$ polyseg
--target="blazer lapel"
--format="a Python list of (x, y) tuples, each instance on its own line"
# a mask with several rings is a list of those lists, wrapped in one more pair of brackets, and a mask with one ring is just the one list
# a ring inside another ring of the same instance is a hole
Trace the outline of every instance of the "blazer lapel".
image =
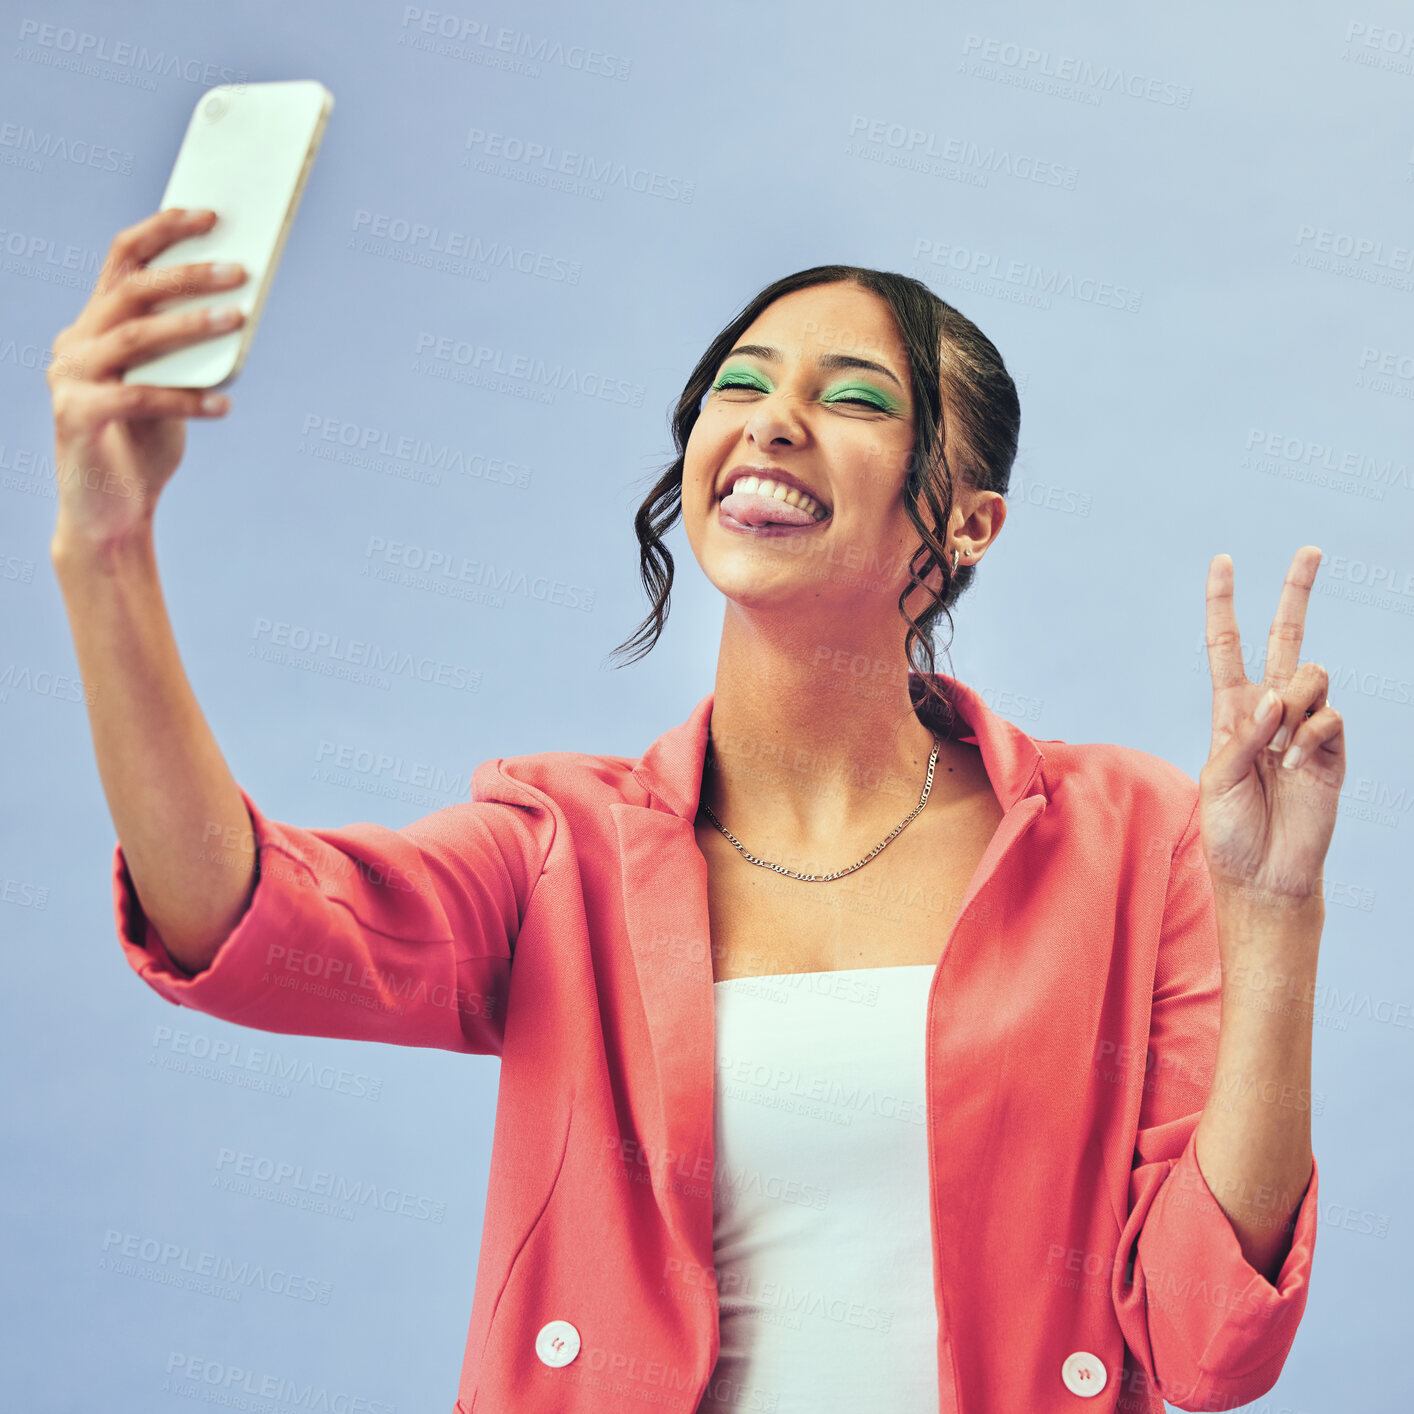
[(658, 1203), (671, 1226), (708, 1268), (711, 1264), (715, 1033), (706, 861), (696, 843), (695, 828), (712, 699), (709, 693), (685, 722), (661, 735), (644, 754), (632, 775), (648, 793), (649, 805), (622, 802), (609, 805), (620, 852), (625, 923), (652, 1052), (644, 1073), (652, 1075), (656, 1090), (652, 1105), (639, 1113), (639, 1140), (650, 1157)]
[[(711, 1266), (712, 1217), (711, 1184), (714, 1163), (715, 1021), (706, 864), (694, 835), (714, 695), (702, 697), (687, 720), (656, 738), (632, 771), (633, 779), (646, 793), (648, 804), (620, 802), (609, 805), (621, 856), (624, 917), (652, 1052), (650, 1072), (657, 1090), (652, 1104), (639, 1112), (640, 1141), (653, 1157), (656, 1196), (666, 1219), (706, 1266)], [(1025, 732), (992, 713), (978, 693), (941, 673), (937, 679), (972, 735), (960, 738), (977, 744), (1005, 817), (987, 850), (962, 903), (960, 923), (966, 926), (968, 907), (1010, 849), (1048, 803), (1039, 747)]]
[(707, 1161), (696, 1173), (710, 1185), (714, 1086), (715, 1045), (706, 863), (698, 847), (692, 823), (672, 813), (619, 802), (608, 806), (617, 831), (622, 864), (626, 927), (652, 1050), (651, 1073), (656, 1077), (657, 1103), (647, 1114), (653, 1129), (637, 1136), (654, 1157), (653, 1168), (671, 1163), (674, 1178), (690, 1177), (701, 1158)]

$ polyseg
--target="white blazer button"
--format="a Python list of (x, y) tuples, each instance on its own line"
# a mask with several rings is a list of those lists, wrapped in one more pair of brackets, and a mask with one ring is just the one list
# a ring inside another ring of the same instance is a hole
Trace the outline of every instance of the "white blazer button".
[(553, 1320), (544, 1325), (537, 1334), (535, 1348), (538, 1357), (546, 1366), (559, 1367), (566, 1365), (575, 1359), (581, 1348), (580, 1336), (574, 1325), (564, 1320)]
[(1068, 1356), (1063, 1363), (1061, 1373), (1063, 1382), (1070, 1391), (1083, 1397), (1090, 1397), (1101, 1393), (1107, 1381), (1107, 1374), (1103, 1363), (1094, 1355), (1085, 1351), (1077, 1351)]

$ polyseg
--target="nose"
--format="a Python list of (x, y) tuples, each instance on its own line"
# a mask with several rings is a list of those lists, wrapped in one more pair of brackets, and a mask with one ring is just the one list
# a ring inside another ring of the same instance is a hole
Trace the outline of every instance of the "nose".
[(745, 426), (746, 435), (753, 443), (764, 450), (777, 444), (796, 445), (803, 440), (801, 424), (793, 411), (791, 400), (778, 396), (769, 396), (758, 400)]

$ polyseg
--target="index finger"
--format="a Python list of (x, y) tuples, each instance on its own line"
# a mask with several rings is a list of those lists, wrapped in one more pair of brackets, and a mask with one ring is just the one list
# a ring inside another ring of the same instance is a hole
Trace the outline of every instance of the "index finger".
[(1287, 574), (1269, 636), (1265, 669), (1264, 684), (1282, 690), (1290, 682), (1298, 666), (1309, 596), (1322, 555), (1318, 547), (1308, 545), (1297, 550)]
[(1206, 629), (1205, 633), (1210, 671), (1214, 689), (1242, 684), (1247, 681), (1242, 659), (1240, 635), (1234, 609), (1233, 588), (1234, 577), (1232, 557), (1224, 553), (1214, 557), (1209, 568), (1206, 591)]
[(214, 223), (215, 213), (202, 209), (165, 208), (117, 233), (95, 283), (90, 308), (122, 279), (179, 240), (204, 232)]

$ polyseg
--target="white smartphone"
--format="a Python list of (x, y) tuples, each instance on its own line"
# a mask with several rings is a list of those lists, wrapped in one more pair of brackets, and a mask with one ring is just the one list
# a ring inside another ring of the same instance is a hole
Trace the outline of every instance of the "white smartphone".
[(214, 209), (218, 218), (209, 231), (175, 242), (147, 263), (150, 269), (211, 260), (240, 262), (248, 276), (238, 287), (172, 299), (153, 308), (155, 312), (233, 303), (245, 313), (244, 323), (233, 331), (167, 352), (123, 372), (124, 383), (218, 389), (234, 383), (242, 368), (335, 100), (327, 88), (314, 79), (216, 86), (205, 93), (196, 104), (159, 208)]

